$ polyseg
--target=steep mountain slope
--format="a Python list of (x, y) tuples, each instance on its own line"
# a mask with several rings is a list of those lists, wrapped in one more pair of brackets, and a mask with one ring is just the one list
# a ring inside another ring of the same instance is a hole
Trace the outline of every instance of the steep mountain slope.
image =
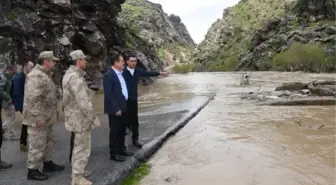
[(141, 67), (159, 70), (163, 68), (163, 63), (157, 56), (155, 48), (136, 35), (132, 36), (133, 48), (127, 47), (127, 40), (128, 32), (117, 19), (118, 12), (121, 12), (121, 5), (125, 0), (89, 0), (85, 1), (79, 0), (54, 0), (44, 1), (28, 0), (22, 1), (0, 0), (0, 67), (2, 70), (7, 63), (21, 63), (28, 57), (36, 61), (38, 53), (46, 48), (53, 49), (55, 53), (61, 60), (54, 76), (56, 84), (60, 84), (63, 73), (70, 63), (69, 56), (70, 51), (77, 49), (82, 49), (87, 54), (91, 56), (89, 73), (88, 78), (98, 83), (102, 76), (101, 72), (105, 71), (111, 64), (106, 58), (112, 53), (118, 52), (123, 54), (134, 53), (139, 57)]
[[(334, 56), (330, 51), (334, 49), (335, 37), (335, 13), (335, 0), (329, 0), (318, 1), (308, 0), (242, 0), (235, 6), (224, 10), (223, 18), (218, 20), (212, 25), (207, 34), (204, 41), (201, 42), (193, 56), (194, 62), (211, 71), (240, 69), (249, 70), (295, 70), (318, 71), (329, 71), (334, 69), (330, 65), (332, 60), (329, 56)], [(295, 48), (290, 46), (297, 42), (305, 44), (307, 51), (313, 50), (317, 52), (321, 52), (316, 44), (321, 44), (326, 53), (319, 54), (320, 63), (329, 63), (326, 65), (322, 65), (312, 67), (308, 67), (304, 64), (300, 63), (300, 67), (298, 67), (299, 63), (290, 65), (284, 63), (291, 61), (282, 61), (284, 64), (278, 65), (280, 60), (274, 61), (275, 58), (279, 59), (278, 54), (290, 50), (286, 54)], [(328, 57), (329, 61), (325, 60)], [(314, 70), (312, 68), (319, 68)]]
[[(180, 17), (173, 15), (167, 15), (163, 10), (160, 4), (153, 3), (146, 0), (127, 0), (122, 6), (122, 10), (119, 15), (119, 16), (125, 27), (129, 29), (132, 34), (137, 35), (146, 41), (156, 48), (156, 51), (159, 57), (165, 61), (167, 65), (177, 62), (177, 63), (189, 61), (189, 56), (188, 56), (190, 49), (194, 47), (194, 42), (188, 32), (185, 26), (181, 21)], [(132, 47), (132, 43), (128, 43), (128, 46)], [(131, 42), (131, 38), (128, 40)]]

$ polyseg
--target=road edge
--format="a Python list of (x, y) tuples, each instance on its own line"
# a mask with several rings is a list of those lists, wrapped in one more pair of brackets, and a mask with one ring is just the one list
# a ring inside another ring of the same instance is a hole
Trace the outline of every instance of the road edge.
[(168, 128), (165, 132), (148, 143), (139, 151), (136, 154), (131, 160), (131, 164), (126, 166), (119, 170), (117, 175), (112, 178), (109, 179), (104, 182), (103, 185), (118, 185), (122, 183), (124, 179), (125, 179), (130, 175), (132, 171), (143, 163), (145, 162), (158, 151), (167, 140), (174, 135), (186, 125), (191, 120), (204, 108), (210, 103), (210, 101), (214, 99), (214, 96), (210, 96), (200, 107), (188, 113), (175, 124)]

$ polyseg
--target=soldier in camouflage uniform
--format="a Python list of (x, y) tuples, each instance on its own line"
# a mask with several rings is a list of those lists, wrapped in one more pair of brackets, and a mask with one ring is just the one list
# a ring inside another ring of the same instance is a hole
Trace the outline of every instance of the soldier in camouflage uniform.
[[(1, 154), (1, 150), (3, 139), (2, 119), (1, 112), (2, 106), (1, 102), (4, 100), (5, 101), (7, 101), (7, 103), (11, 103), (11, 99), (8, 94), (3, 90), (6, 89), (6, 82), (4, 82), (6, 77), (3, 75), (1, 75), (0, 78), (1, 83), (0, 84), (0, 169), (7, 169), (12, 167), (12, 164), (9, 164), (3, 161), (2, 162)], [(12, 68), (12, 66), (7, 66), (7, 74), (8, 72), (9, 71), (14, 72), (14, 70), (8, 70)]]
[(5, 110), (6, 114), (6, 120), (4, 120), (3, 125), (2, 125), (5, 132), (5, 134), (9, 140), (14, 140), (18, 139), (14, 130), (13, 126), (15, 119), (15, 109), (14, 105), (12, 101), (13, 95), (12, 91), (13, 89), (13, 79), (16, 69), (14, 65), (8, 65), (6, 70), (5, 73), (1, 73), (0, 76), (0, 93), (2, 96), (2, 108)]
[[(55, 57), (52, 51), (42, 51), (39, 56), (38, 63), (34, 68), (27, 76), (24, 94), (23, 117), (23, 124), (27, 125), (28, 137), (29, 144), (27, 165), (28, 169), (28, 173), (27, 178), (30, 180), (46, 180), (50, 177), (45, 173), (65, 170), (63, 166), (58, 165), (52, 162), (51, 156), (54, 143), (52, 134), (53, 126), (57, 121), (57, 102), (55, 86), (51, 78), (52, 76), (52, 72), (56, 61), (60, 60)], [(43, 162), (43, 173), (38, 170), (38, 169)]]
[(84, 79), (85, 71), (87, 64), (87, 58), (81, 50), (77, 50), (70, 53), (70, 57), (74, 62), (75, 66), (71, 65), (65, 74), (63, 78), (62, 84), (63, 90), (63, 102), (65, 117), (65, 126), (66, 130), (71, 132), (74, 136), (74, 142), (72, 158), (71, 160), (72, 164), (72, 185), (90, 185), (93, 183), (85, 179), (85, 170), (87, 166), (89, 157), (91, 152), (91, 130), (95, 127), (100, 125), (99, 120), (96, 115), (93, 108), (92, 101), (93, 91), (89, 89)]

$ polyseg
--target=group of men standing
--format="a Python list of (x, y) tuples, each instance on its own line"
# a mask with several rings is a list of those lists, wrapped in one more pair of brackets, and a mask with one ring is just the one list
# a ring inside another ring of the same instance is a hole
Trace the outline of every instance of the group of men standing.
[[(53, 126), (57, 121), (57, 102), (56, 89), (52, 80), (53, 70), (56, 63), (59, 59), (55, 57), (52, 51), (44, 51), (39, 54), (38, 62), (34, 68), (31, 62), (25, 63), (23, 73), (15, 75), (14, 80), (12, 80), (14, 72), (12, 66), (7, 67), (6, 74), (11, 72), (12, 76), (6, 77), (7, 81), (5, 85), (0, 84), (0, 96), (6, 111), (11, 110), (3, 126), (8, 132), (11, 138), (15, 133), (12, 127), (15, 117), (15, 110), (21, 112), (23, 116), (20, 147), (22, 151), (27, 145), (27, 135), (28, 137), (28, 153), (27, 166), (28, 170), (27, 179), (32, 180), (46, 180), (50, 177), (46, 174), (64, 170), (65, 166), (55, 164), (51, 159), (54, 142), (52, 134), (53, 132)], [(126, 128), (129, 127), (132, 131), (133, 145), (139, 148), (143, 145), (139, 143), (138, 100), (137, 102), (138, 94), (137, 92), (139, 76), (152, 76), (167, 75), (167, 73), (152, 72), (142, 71), (136, 68), (137, 60), (135, 56), (127, 56), (127, 68), (124, 69), (125, 62), (122, 55), (116, 54), (109, 59), (112, 66), (104, 75), (103, 83), (104, 91), (104, 112), (108, 114), (110, 130), (109, 137), (110, 159), (120, 162), (125, 161), (125, 156), (132, 156), (133, 154), (127, 150), (125, 142)], [(85, 178), (91, 173), (86, 169), (91, 151), (91, 130), (100, 126), (100, 122), (93, 108), (92, 98), (95, 92), (89, 89), (84, 78), (88, 57), (80, 50), (75, 50), (69, 54), (73, 63), (66, 72), (62, 80), (64, 115), (65, 113), (65, 127), (67, 131), (71, 132), (71, 144), (70, 158), (72, 169), (72, 185), (91, 185), (92, 183)], [(20, 86), (22, 91), (20, 95), (21, 99), (13, 104), (10, 94), (15, 99), (15, 94), (12, 89), (20, 89), (15, 86)], [(13, 165), (2, 162), (0, 154), (0, 169), (9, 168)], [(0, 137), (0, 150), (3, 137)], [(6, 84), (14, 81), (14, 85)], [(43, 165), (42, 172), (38, 169)], [(17, 85), (15, 79), (20, 79)], [(1, 88), (6, 89), (6, 94)], [(13, 107), (7, 108), (9, 104)], [(11, 116), (14, 111), (14, 118)]]
[[(13, 127), (14, 122), (16, 118), (15, 114), (17, 110), (22, 113), (23, 109), (24, 93), (24, 88), (26, 75), (33, 69), (34, 63), (28, 60), (24, 60), (22, 72), (15, 74), (16, 69), (14, 65), (8, 65), (3, 73), (0, 74), (0, 112), (3, 108), (6, 114), (6, 119), (3, 123), (0, 115), (0, 121), (2, 124), (0, 127), (0, 134), (2, 134), (0, 138), (0, 150), (3, 140), (17, 140), (18, 137)], [(20, 147), (21, 151), (27, 151), (27, 125), (22, 125), (20, 141)], [(5, 163), (1, 159), (1, 149), (0, 152), (0, 169), (11, 168), (13, 165)]]
[(132, 156), (133, 154), (127, 150), (125, 143), (125, 137), (127, 125), (132, 131), (132, 135), (133, 145), (139, 148), (143, 145), (138, 141), (139, 137), (138, 107), (138, 85), (139, 77), (152, 76), (167, 75), (167, 72), (157, 72), (143, 71), (137, 68), (136, 69), (137, 61), (135, 56), (131, 55), (126, 57), (127, 65), (125, 69), (125, 62), (123, 56), (120, 54), (114, 54), (110, 59), (112, 67), (104, 74), (103, 84), (104, 92), (104, 112), (108, 115), (110, 130), (109, 144), (110, 150), (110, 159), (120, 162), (125, 161), (125, 156)]

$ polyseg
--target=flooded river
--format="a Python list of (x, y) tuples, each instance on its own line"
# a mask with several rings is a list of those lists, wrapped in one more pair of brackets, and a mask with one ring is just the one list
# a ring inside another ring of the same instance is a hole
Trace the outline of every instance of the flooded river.
[[(278, 73), (277, 73), (268, 72), (264, 73), (252, 73), (251, 86), (239, 87), (239, 79), (241, 75), (232, 73), (194, 73), (186, 75), (174, 75), (159, 80), (153, 85), (142, 87), (140, 91), (140, 103), (142, 110), (151, 105), (198, 95), (215, 94), (215, 99), (206, 107), (178, 133), (163, 146), (149, 162), (152, 167), (150, 175), (144, 178), (140, 185), (164, 185), (168, 184), (179, 185), (294, 185), (335, 185), (335, 106), (283, 107), (256, 106), (250, 101), (240, 100), (237, 93), (255, 91), (272, 91), (278, 85), (284, 82), (292, 82), (296, 81), (307, 82), (314, 80), (335, 79), (333, 74)], [(298, 120), (302, 125), (297, 124)]]

